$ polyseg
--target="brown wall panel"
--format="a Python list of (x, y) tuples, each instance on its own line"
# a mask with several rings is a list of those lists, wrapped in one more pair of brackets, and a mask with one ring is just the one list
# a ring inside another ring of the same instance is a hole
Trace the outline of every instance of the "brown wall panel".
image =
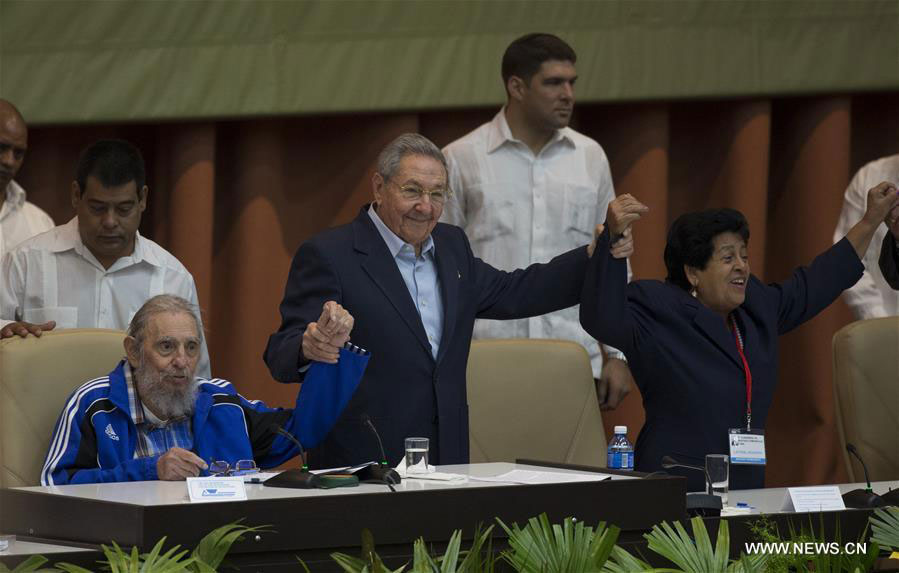
[[(772, 196), (769, 208), (770, 237), (768, 246), (769, 280), (784, 280), (797, 265), (809, 262), (831, 244), (832, 233), (841, 207), (842, 194), (849, 177), (850, 137), (850, 99), (843, 96), (813, 100), (791, 100), (775, 109), (772, 133)], [(831, 339), (834, 332), (849, 320), (842, 308), (832, 306), (814, 319), (781, 339), (779, 384), (768, 422), (768, 464), (767, 481), (771, 486), (846, 481), (835, 428), (831, 378)]]

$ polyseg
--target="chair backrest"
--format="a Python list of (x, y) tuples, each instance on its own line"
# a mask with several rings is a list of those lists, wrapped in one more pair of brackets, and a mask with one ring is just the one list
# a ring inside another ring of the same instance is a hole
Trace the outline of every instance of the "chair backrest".
[(583, 347), (571, 341), (531, 339), (473, 341), (467, 369), (471, 462), (515, 461), (517, 457), (601, 467), (606, 467), (606, 441), (589, 356)]
[(845, 462), (851, 481), (864, 481), (864, 473), (860, 464), (844, 450), (847, 442), (855, 446), (868, 466), (871, 480), (899, 480), (899, 316), (858, 321), (844, 327), (833, 336), (833, 380), (837, 423)]
[(75, 388), (88, 380), (108, 374), (124, 355), (123, 340), (125, 335), (124, 331), (101, 329), (65, 329), (45, 332), (39, 338), (30, 335), (24, 339), (17, 336), (0, 341), (0, 487), (39, 485), (40, 473), (56, 421), (65, 402)]

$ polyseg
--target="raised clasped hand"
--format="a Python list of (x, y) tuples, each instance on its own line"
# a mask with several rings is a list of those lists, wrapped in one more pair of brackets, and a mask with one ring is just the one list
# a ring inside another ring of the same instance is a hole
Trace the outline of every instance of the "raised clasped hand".
[(899, 224), (897, 224), (897, 218), (899, 218), (899, 192), (894, 184), (886, 182), (882, 182), (869, 190), (867, 194), (867, 205), (864, 217), (871, 225), (879, 225), (880, 221), (884, 221), (895, 237), (899, 237)]
[(609, 227), (610, 232), (613, 243), (635, 222), (641, 218), (643, 214), (648, 212), (649, 208), (629, 194), (622, 194), (614, 199), (609, 205), (606, 223)]
[(318, 321), (309, 323), (303, 335), (302, 346), (302, 352), (305, 359), (334, 364), (338, 361), (339, 350), (349, 339), (354, 323), (354, 319), (348, 311), (335, 301), (327, 301), (323, 306), (321, 315)]

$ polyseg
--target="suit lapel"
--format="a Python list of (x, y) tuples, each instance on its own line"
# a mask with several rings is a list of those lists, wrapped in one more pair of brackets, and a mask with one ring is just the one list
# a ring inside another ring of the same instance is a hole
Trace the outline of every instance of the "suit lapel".
[(716, 314), (704, 306), (693, 298), (689, 298), (684, 305), (694, 313), (694, 322), (703, 335), (710, 340), (736, 364), (742, 369), (743, 365), (742, 361), (739, 357), (736, 347), (736, 342), (732, 334), (719, 315)]
[(456, 323), (456, 319), (459, 287), (462, 277), (460, 270), (455, 259), (450, 251), (448, 241), (443, 240), (443, 234), (439, 232), (440, 240), (434, 233), (435, 249), (435, 258), (443, 301), (443, 326), (440, 346), (438, 350), (437, 362), (440, 362), (450, 344)]
[(364, 255), (360, 265), (382, 292), (406, 324), (410, 328), (426, 351), (431, 357), (431, 348), (420, 317), (397, 266), (384, 241), (378, 232), (366, 211), (367, 204), (353, 223), (354, 231), (354, 249)]

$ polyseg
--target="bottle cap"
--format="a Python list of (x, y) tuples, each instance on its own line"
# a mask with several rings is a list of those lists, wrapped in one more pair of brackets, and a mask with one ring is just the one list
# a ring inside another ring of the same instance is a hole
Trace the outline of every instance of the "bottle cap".
[(617, 425), (619, 426), (614, 426), (614, 433), (617, 434), (626, 434), (627, 432), (627, 426), (623, 425)]

